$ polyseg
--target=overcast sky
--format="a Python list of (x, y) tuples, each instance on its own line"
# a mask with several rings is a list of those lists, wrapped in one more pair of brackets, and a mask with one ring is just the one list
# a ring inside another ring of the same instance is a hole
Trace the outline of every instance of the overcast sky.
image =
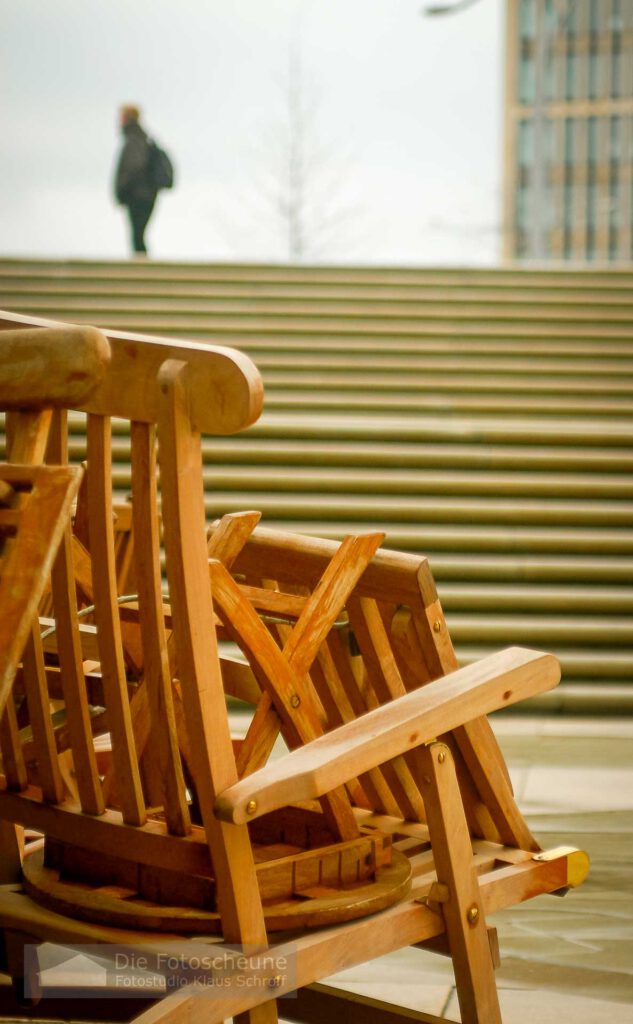
[(304, 131), (320, 156), (312, 172), (313, 188), (327, 191), (320, 213), (333, 221), (330, 233), (315, 229), (309, 241), (312, 261), (419, 264), (495, 262), (499, 249), (502, 89), (502, 0), (483, 0), (457, 15), (420, 17), (421, 0), (0, 0), (0, 254), (122, 258), (128, 254), (127, 224), (112, 197), (111, 182), (120, 142), (115, 112), (123, 101), (141, 105), (145, 127), (172, 153), (177, 170), (177, 188), (161, 195), (148, 235), (151, 256), (168, 259), (283, 260), (287, 255), (285, 236), (271, 198), (283, 132), (288, 53), (300, 49), (305, 98), (312, 102)]

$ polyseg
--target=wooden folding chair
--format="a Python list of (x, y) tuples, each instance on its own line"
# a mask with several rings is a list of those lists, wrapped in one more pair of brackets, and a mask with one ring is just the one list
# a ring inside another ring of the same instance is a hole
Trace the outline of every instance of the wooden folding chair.
[[(0, 818), (44, 833), (43, 847), (25, 856), (20, 880), (0, 891), (0, 923), (5, 935), (6, 965), (18, 979), (24, 972), (24, 945), (48, 941), (122, 946), (156, 957), (156, 941), (184, 966), (174, 990), (139, 1015), (138, 1021), (275, 1022), (277, 998), (299, 989), (300, 997), (283, 1003), (283, 1016), (302, 1021), (351, 1015), (343, 997), (309, 986), (336, 971), (412, 943), (451, 953), (464, 1024), (499, 1022), (488, 915), (534, 895), (579, 884), (587, 870), (586, 856), (577, 850), (541, 851), (516, 806), (501, 753), (484, 716), (558, 683), (556, 659), (538, 652), (511, 649), (459, 670), (426, 560), (380, 551), (381, 534), (348, 538), (340, 545), (263, 530), (252, 513), (226, 517), (206, 535), (200, 434), (229, 433), (252, 423), (261, 405), (261, 382), (250, 360), (230, 350), (109, 332), (111, 358), (100, 385), (76, 406), (87, 413), (88, 518), (99, 681), (111, 739), (112, 763), (100, 767), (94, 751), (77, 612), (72, 542), (67, 529), (52, 571), (60, 685), (68, 720), (66, 747), (35, 743), (39, 785), (11, 775), (0, 784)], [(111, 416), (130, 421), (137, 607), (122, 609), (117, 601), (110, 456)], [(248, 698), (257, 706), (243, 743), (231, 742), (225, 692)], [(139, 630), (143, 670), (134, 691), (129, 687), (123, 625)], [(58, 465), (67, 460), (64, 415), (56, 413), (50, 422), (48, 456)], [(163, 593), (158, 522), (157, 456), (169, 595)], [(40, 686), (28, 711), (46, 718), (49, 696)], [(372, 1005), (371, 1020), (395, 1021), (397, 1008)], [(242, 659), (220, 657), (216, 638), (238, 645)], [(141, 770), (141, 756), (151, 748), (151, 781)], [(23, 753), (16, 743), (2, 752), (6, 764)], [(291, 750), (271, 758), (278, 735)], [(224, 966), (218, 978), (215, 963), (221, 951)]]

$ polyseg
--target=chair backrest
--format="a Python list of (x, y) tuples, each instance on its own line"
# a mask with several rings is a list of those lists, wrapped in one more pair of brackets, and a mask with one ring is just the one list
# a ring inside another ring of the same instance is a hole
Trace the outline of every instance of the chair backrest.
[[(248, 829), (219, 823), (213, 812), (215, 795), (237, 779), (216, 645), (215, 624), (207, 560), (200, 434), (228, 434), (248, 426), (260, 413), (262, 398), (261, 378), (249, 359), (234, 351), (195, 343), (170, 342), (112, 331), (102, 352), (98, 384), (86, 394), (83, 347), (74, 331), (66, 348), (53, 351), (45, 343), (47, 322), (0, 313), (0, 331), (8, 330), (6, 347), (0, 334), (0, 362), (7, 374), (24, 380), (15, 402), (2, 392), (4, 408), (30, 409), (11, 413), (9, 458), (34, 465), (46, 457), (53, 466), (68, 463), (67, 407), (85, 413), (87, 445), (87, 513), (96, 641), (89, 672), (94, 673), (96, 655), (112, 750), (111, 765), (104, 777), (94, 748), (86, 671), (76, 593), (76, 544), (67, 525), (51, 572), (58, 668), (46, 665), (41, 641), (22, 669), (38, 786), (26, 768), (23, 743), (17, 729), (1, 729), (0, 744), (5, 775), (0, 791), (0, 817), (47, 833), (52, 858), (56, 841), (69, 858), (75, 848), (85, 861), (123, 857), (151, 872), (166, 868), (185, 877), (208, 878), (213, 864), (214, 896), (226, 941), (264, 943), (265, 931)], [(129, 421), (135, 544), (133, 554), (138, 591), (136, 632), (142, 655), (142, 676), (136, 690), (129, 685), (124, 631), (119, 612), (112, 500), (111, 437), (113, 417)], [(180, 751), (181, 713), (186, 724), (186, 746), (203, 827), (192, 826)], [(170, 639), (165, 625), (158, 510), (157, 457), (159, 447), (165, 556), (171, 601)], [(153, 786), (160, 794), (161, 814), (153, 814), (142, 779), (141, 758), (146, 745), (153, 751)], [(51, 385), (41, 390), (39, 374), (30, 379), (23, 369), (25, 357), (67, 382), (57, 398)], [(51, 725), (49, 679), (65, 709), (64, 750)], [(78, 384), (74, 396), (67, 387), (69, 376)]]

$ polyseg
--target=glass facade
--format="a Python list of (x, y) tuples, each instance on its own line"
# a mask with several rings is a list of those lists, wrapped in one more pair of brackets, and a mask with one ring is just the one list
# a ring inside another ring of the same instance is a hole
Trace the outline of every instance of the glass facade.
[(633, 0), (506, 0), (510, 7), (508, 47), (510, 94), (508, 98), (507, 121), (513, 145), (506, 170), (507, 215), (511, 222), (509, 255), (528, 258), (556, 258), (580, 260), (633, 260)]

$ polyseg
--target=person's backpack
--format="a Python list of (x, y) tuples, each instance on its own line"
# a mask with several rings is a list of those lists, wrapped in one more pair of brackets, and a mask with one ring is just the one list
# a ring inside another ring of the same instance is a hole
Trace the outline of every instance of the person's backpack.
[(163, 189), (172, 189), (174, 182), (174, 170), (173, 165), (167, 153), (155, 141), (149, 140), (149, 153), (147, 167), (147, 172), (149, 181), (157, 191)]

